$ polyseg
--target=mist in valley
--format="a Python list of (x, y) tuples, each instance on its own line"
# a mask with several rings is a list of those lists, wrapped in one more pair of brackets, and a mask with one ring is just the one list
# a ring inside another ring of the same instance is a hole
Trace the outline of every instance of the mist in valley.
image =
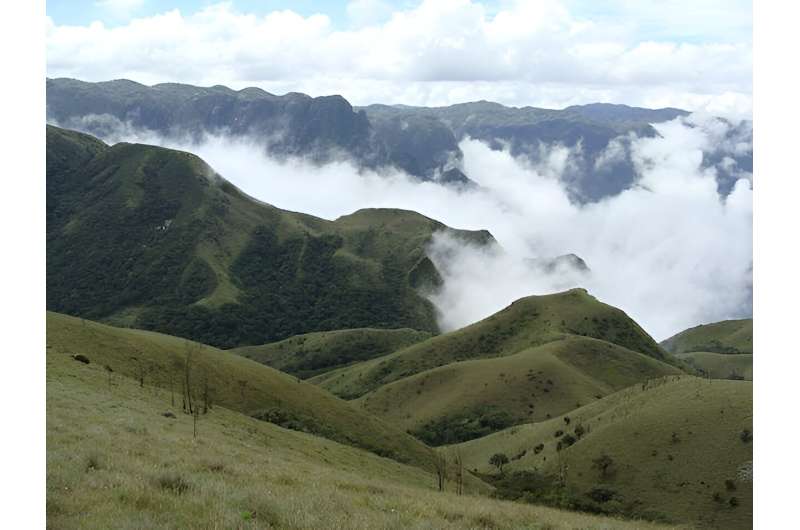
[[(302, 158), (277, 158), (266, 155), (263, 140), (207, 134), (200, 139), (166, 138), (110, 119), (102, 136), (109, 143), (124, 141), (154, 144), (194, 152), (245, 193), (278, 207), (333, 219), (362, 208), (397, 208), (414, 210), (457, 229), (489, 229), (499, 244), (486, 247), (470, 246), (439, 234), (427, 250), (445, 280), (442, 289), (428, 295), (438, 310), (440, 327), (450, 331), (486, 317), (523, 296), (551, 293), (578, 286), (587, 288), (598, 299), (623, 309), (659, 341), (694, 324), (752, 316), (752, 174), (736, 169), (734, 156), (753, 147), (730, 135), (733, 124), (706, 116), (694, 115), (655, 125), (658, 135), (650, 139), (628, 135), (610, 143), (597, 164), (612, 164), (622, 156), (633, 161), (637, 176), (633, 187), (595, 203), (579, 204), (571, 200), (570, 184), (562, 178), (581, 146), (542, 145), (536, 162), (467, 138), (461, 141), (464, 171), (477, 185), (457, 187), (419, 181), (397, 170), (364, 170), (342, 155), (321, 166)], [(586, 261), (588, 272), (564, 264), (543, 268), (541, 260), (572, 253)], [(722, 167), (739, 178), (727, 196), (718, 192), (716, 170)], [(94, 130), (102, 117), (93, 117)]]

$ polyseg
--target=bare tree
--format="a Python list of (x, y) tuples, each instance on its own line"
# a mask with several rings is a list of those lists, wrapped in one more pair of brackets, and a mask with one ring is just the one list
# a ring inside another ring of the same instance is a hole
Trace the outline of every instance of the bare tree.
[(144, 381), (145, 377), (146, 369), (145, 365), (141, 359), (135, 356), (129, 358), (136, 363), (137, 371), (137, 377), (139, 381), (140, 388), (144, 388)]
[(456, 485), (456, 492), (459, 496), (463, 494), (463, 482), (464, 476), (463, 459), (460, 451), (457, 447), (453, 452), (452, 460), (454, 465), (454, 469)]
[(208, 373), (204, 369), (202, 379), (202, 391), (203, 409), (202, 413), (206, 415), (212, 407), (211, 397), (212, 391), (209, 381)]
[(443, 451), (435, 451), (434, 459), (434, 463), (437, 477), (438, 489), (440, 491), (444, 491), (446, 481), (447, 477), (447, 457)]
[(246, 380), (238, 380), (237, 382), (239, 386), (242, 405), (244, 405), (245, 401), (245, 392), (248, 385), (248, 381)]
[(111, 365), (105, 364), (105, 369), (108, 375), (108, 383), (110, 389), (111, 387), (112, 381), (113, 369), (109, 366)]
[(182, 387), (183, 397), (183, 411), (193, 415), (195, 409), (193, 401), (192, 372), (195, 350), (194, 346), (188, 341), (186, 341), (185, 356), (183, 362)]

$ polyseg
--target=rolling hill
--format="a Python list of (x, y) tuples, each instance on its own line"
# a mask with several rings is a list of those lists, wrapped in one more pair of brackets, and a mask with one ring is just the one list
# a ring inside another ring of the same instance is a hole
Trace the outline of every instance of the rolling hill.
[(681, 332), (661, 342), (661, 346), (666, 350), (673, 353), (704, 352), (729, 353), (738, 353), (753, 354), (753, 319), (741, 319), (739, 320), (730, 320), (697, 326)]
[(431, 337), (430, 333), (408, 329), (394, 329), (390, 330), (363, 328), (312, 333), (294, 336), (279, 342), (262, 345), (237, 348), (229, 351), (304, 379), (338, 368), (384, 355)]
[(753, 354), (727, 354), (712, 352), (688, 352), (674, 355), (707, 376), (716, 379), (736, 379), (753, 380)]
[[(172, 406), (168, 389), (153, 386), (148, 378), (144, 387), (128, 372), (115, 372), (110, 379), (100, 360), (126, 359), (128, 347), (134, 344), (155, 355), (160, 346), (168, 347), (174, 339), (150, 333), (120, 330), (49, 313), (46, 407), (47, 461), (46, 508), (48, 527), (95, 529), (120, 528), (217, 528), (310, 530), (319, 528), (500, 529), (535, 525), (555, 529), (589, 528), (658, 530), (667, 526), (506, 502), (486, 497), (487, 487), (469, 475), (463, 497), (455, 494), (450, 481), (445, 492), (436, 492), (436, 477), (417, 467), (405, 465), (350, 446), (255, 419), (219, 404), (199, 419), (195, 438), (191, 417)], [(248, 367), (247, 372), (273, 372), (241, 358), (230, 363)], [(74, 344), (64, 328), (91, 335)], [(88, 364), (74, 360), (80, 351), (92, 358)], [(223, 360), (236, 357), (219, 351)]]
[(414, 212), (399, 210), (361, 210), (333, 221), (282, 210), (248, 197), (218, 175), (200, 159), (188, 153), (139, 144), (105, 145), (89, 135), (47, 126), (47, 307), (51, 310), (116, 324), (155, 330), (222, 347), (265, 344), (306, 332), (365, 327), (380, 328), (409, 328), (433, 332), (438, 331), (433, 306), (417, 289), (441, 280), (424, 251), (434, 232), (443, 231), (481, 245), (494, 240), (487, 231), (456, 231)]
[(574, 289), (563, 293), (524, 298), (483, 321), (453, 332), (434, 337), (388, 355), (316, 376), (309, 380), (346, 399), (357, 398), (355, 404), (433, 445), (458, 442), (482, 436), (512, 425), (554, 417), (621, 389), (653, 378), (683, 373), (669, 354), (665, 353), (638, 325), (620, 310), (599, 302), (582, 289)]
[[(205, 401), (204, 394), (215, 405), (286, 427), (318, 435), (399, 461), (431, 469), (433, 457), (432, 451), (407, 434), (353, 407), (321, 389), (296, 378), (237, 355), (175, 337), (147, 331), (117, 328), (65, 315), (47, 312), (48, 358), (60, 358), (78, 364), (72, 357), (79, 355), (85, 358), (104, 382), (119, 376), (141, 379), (142, 387), (156, 387), (176, 398), (173, 407), (182, 407), (181, 397), (186, 377), (196, 402)], [(187, 356), (190, 360), (188, 376), (186, 368)]]
[(455, 331), (437, 336), (386, 356), (318, 376), (310, 380), (346, 399), (356, 398), (385, 385), (406, 377), (455, 362), (503, 357), (558, 340), (573, 337), (596, 338), (645, 355), (660, 361), (672, 360), (645, 331), (622, 311), (598, 301), (583, 289), (574, 289), (561, 293), (523, 298), (484, 320)]
[(708, 377), (719, 379), (753, 379), (753, 319), (730, 320), (697, 326), (679, 333), (662, 342), (661, 346), (668, 351), (673, 352), (675, 356)]
[[(460, 452), (467, 467), (493, 483), (501, 497), (601, 512), (643, 517), (706, 528), (741, 529), (752, 527), (752, 464), (753, 456), (752, 383), (744, 381), (718, 381), (686, 376), (670, 376), (631, 387), (548, 421), (517, 426), (482, 438), (454, 446), (449, 450)], [(488, 462), (495, 453), (505, 454), (509, 461), (501, 473)]]
[(412, 434), (430, 445), (455, 443), (482, 436), (503, 428), (530, 421), (542, 421), (562, 414), (628, 386), (665, 375), (683, 373), (676, 368), (647, 356), (597, 339), (581, 337), (568, 337), (503, 357), (456, 362), (422, 372), (383, 386), (356, 400), (365, 410)]

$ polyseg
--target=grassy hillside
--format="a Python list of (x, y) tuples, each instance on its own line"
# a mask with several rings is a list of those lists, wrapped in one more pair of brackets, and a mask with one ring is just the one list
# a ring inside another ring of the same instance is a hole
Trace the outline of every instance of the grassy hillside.
[(598, 301), (583, 289), (573, 289), (566, 292), (542, 296), (531, 296), (518, 300), (503, 310), (481, 321), (456, 331), (437, 336), (389, 355), (339, 370), (332, 371), (311, 380), (336, 394), (349, 399), (361, 396), (391, 382), (454, 362), (502, 357), (564, 338), (577, 337), (597, 338), (659, 360), (671, 360), (652, 338), (622, 311)]
[(740, 320), (730, 320), (693, 327), (677, 334), (662, 342), (661, 346), (668, 351), (674, 353), (701, 352), (730, 353), (738, 353), (753, 354), (753, 319), (742, 319)]
[(332, 222), (306, 215), (281, 210), (245, 196), (192, 154), (150, 146), (125, 143), (107, 147), (93, 137), (47, 126), (47, 307), (51, 310), (117, 324), (159, 331), (222, 347), (264, 344), (306, 332), (365, 327), (437, 330), (433, 305), (416, 291), (439, 276), (423, 252), (434, 231), (445, 231), (472, 241), (491, 241), (489, 232), (456, 231), (416, 213), (402, 210), (363, 210)]
[(430, 333), (408, 329), (383, 330), (379, 329), (363, 328), (312, 333), (294, 336), (279, 342), (256, 346), (251, 346), (234, 349), (231, 352), (304, 379), (341, 367), (387, 354), (431, 337)]
[(83, 355), (106, 380), (105, 366), (111, 367), (113, 373), (143, 379), (145, 387), (157, 386), (172, 394), (174, 389), (176, 407), (181, 407), (181, 387), (185, 373), (184, 364), (187, 354), (191, 360), (189, 385), (197, 402), (202, 402), (206, 387), (212, 403), (289, 428), (309, 432), (403, 462), (432, 469), (433, 452), (409, 435), (353, 407), (324, 391), (293, 377), (245, 358), (207, 346), (165, 335), (146, 331), (116, 328), (60, 314), (47, 313), (48, 353), (66, 358), (72, 355)]
[(753, 358), (752, 354), (729, 354), (709, 352), (691, 352), (676, 354), (676, 357), (684, 361), (697, 369), (709, 377), (716, 379), (738, 379), (753, 380)]
[(479, 437), (509, 426), (525, 422), (547, 420), (634, 384), (665, 375), (682, 373), (678, 369), (647, 356), (600, 340), (583, 337), (569, 337), (503, 357), (456, 362), (419, 373), (385, 385), (356, 401), (368, 411), (413, 434), (428, 444), (439, 445), (458, 442)]
[[(94, 359), (88, 364), (78, 363), (62, 345), (62, 324), (74, 320), (50, 314), (47, 357), (47, 477), (46, 506), (48, 527), (70, 529), (196, 528), (291, 529), (343, 528), (364, 529), (386, 528), (439, 529), (489, 528), (612, 529), (647, 529), (668, 528), (636, 521), (632, 522), (501, 501), (470, 495), (434, 492), (436, 477), (421, 470), (345, 445), (250, 418), (225, 407), (216, 406), (198, 422), (198, 437), (194, 438), (191, 418), (170, 405), (170, 393), (116, 373), (111, 380), (99, 361), (100, 350), (88, 352)], [(128, 334), (157, 343), (155, 334), (126, 331), (101, 347), (114, 359), (113, 346)], [(87, 324), (101, 338), (106, 327)], [(467, 493), (481, 492), (469, 483)], [(163, 416), (170, 410), (176, 418)]]
[[(718, 381), (685, 376), (671, 376), (628, 388), (549, 421), (523, 425), (455, 446), (462, 454), (467, 467), (485, 475), (498, 489), (498, 496), (610, 513), (626, 514), (724, 529), (748, 528), (752, 527), (752, 383), (744, 381)], [(488, 462), (494, 453), (505, 453), (510, 461), (501, 474)]]

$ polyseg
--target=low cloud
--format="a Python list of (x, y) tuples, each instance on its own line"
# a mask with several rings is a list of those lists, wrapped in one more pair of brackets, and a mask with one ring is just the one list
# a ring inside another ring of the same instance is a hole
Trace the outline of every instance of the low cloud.
[[(121, 128), (106, 138), (160, 144), (197, 153), (222, 175), (250, 195), (281, 208), (309, 213), (331, 220), (365, 206), (412, 209), (455, 228), (491, 230), (500, 247), (476, 248), (437, 235), (428, 251), (445, 279), (444, 288), (432, 297), (444, 329), (455, 329), (487, 316), (523, 296), (549, 293), (581, 285), (602, 301), (622, 308), (658, 340), (695, 324), (752, 315), (752, 181), (748, 178), (739, 179), (728, 196), (718, 194), (715, 166), (703, 165), (704, 154), (720, 149), (739, 150), (730, 124), (709, 118), (692, 116), (656, 125), (657, 138), (626, 137), (622, 144), (610, 146), (611, 150), (627, 149), (638, 174), (633, 187), (600, 202), (582, 205), (573, 203), (559, 174), (569, 162), (569, 151), (554, 145), (537, 166), (469, 138), (461, 142), (465, 172), (479, 185), (474, 188), (457, 189), (430, 182), (419, 182), (396, 170), (378, 173), (360, 170), (347, 159), (319, 166), (299, 158), (280, 161), (267, 157), (261, 144), (222, 137), (207, 137), (199, 143), (167, 140), (145, 132)], [(583, 258), (591, 271), (584, 274), (566, 266), (547, 272), (535, 260), (573, 253)]]

